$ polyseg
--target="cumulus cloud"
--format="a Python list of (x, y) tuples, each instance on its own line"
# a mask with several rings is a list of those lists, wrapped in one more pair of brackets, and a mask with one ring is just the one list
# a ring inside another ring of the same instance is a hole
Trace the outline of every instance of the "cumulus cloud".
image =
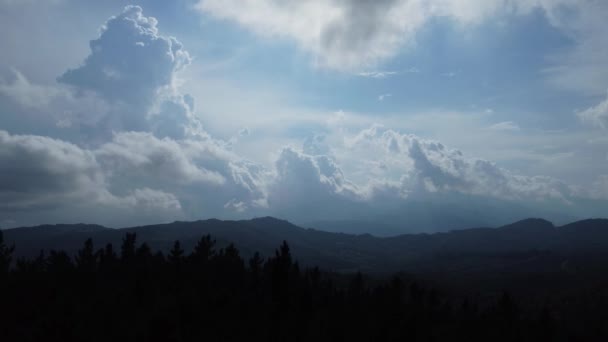
[(70, 201), (78, 201), (85, 197), (97, 197), (101, 195), (97, 190), (103, 187), (103, 178), (95, 159), (91, 153), (83, 150), (72, 144), (40, 136), (14, 136), (4, 131), (0, 131), (0, 195), (2, 199), (0, 207), (5, 210), (15, 210), (31, 208), (43, 208), (58, 203)]
[(190, 64), (191, 58), (177, 39), (160, 35), (157, 27), (158, 21), (153, 17), (144, 17), (142, 8), (138, 6), (127, 6), (120, 15), (110, 18), (102, 27), (100, 37), (90, 42), (91, 53), (80, 67), (69, 70), (59, 77), (59, 81), (79, 88), (92, 90), (101, 94), (108, 99), (130, 103), (148, 103), (156, 94), (159, 89), (171, 85), (175, 72)]
[(108, 136), (114, 131), (153, 131), (157, 136), (178, 138), (201, 133), (201, 126), (194, 114), (194, 100), (189, 94), (180, 94), (176, 84), (176, 73), (183, 69), (191, 63), (190, 55), (176, 38), (161, 35), (157, 26), (158, 22), (155, 18), (144, 16), (142, 7), (137, 6), (127, 6), (121, 14), (110, 18), (102, 27), (98, 38), (90, 42), (91, 52), (81, 66), (67, 71), (58, 78), (59, 82), (70, 86), (78, 94), (89, 92), (96, 94), (114, 107), (96, 125), (96, 130), (103, 132)]
[(268, 200), (271, 212), (297, 219), (310, 219), (312, 214), (317, 219), (348, 217), (348, 212), (352, 212), (354, 206), (363, 199), (361, 191), (356, 185), (346, 179), (340, 167), (336, 164), (334, 159), (325, 155), (310, 155), (297, 150), (291, 147), (287, 147), (282, 150), (276, 162), (276, 172), (274, 180), (270, 185)]
[(32, 118), (35, 122), (48, 123), (61, 128), (65, 128), (75, 125), (91, 126), (97, 124), (109, 112), (110, 108), (102, 99), (89, 92), (82, 92), (78, 96), (67, 88), (57, 84), (47, 85), (32, 83), (20, 70), (12, 69), (12, 79), (0, 79), (0, 95), (19, 106), (21, 112), (17, 113), (7, 112), (6, 116), (13, 115), (17, 120), (19, 116)]
[(206, 169), (202, 166), (196, 164), (195, 160), (189, 156), (179, 142), (167, 138), (159, 139), (148, 133), (133, 132), (117, 133), (112, 141), (101, 146), (95, 153), (102, 164), (112, 171), (113, 175), (125, 177), (130, 181), (147, 182), (151, 180), (181, 184), (200, 183), (206, 183), (220, 185), (227, 181), (221, 174)]
[[(252, 162), (233, 152), (232, 147), (251, 133), (245, 128), (227, 142), (211, 137), (196, 117), (194, 98), (180, 92), (175, 75), (190, 63), (191, 57), (177, 39), (160, 35), (156, 19), (144, 16), (141, 7), (128, 6), (120, 15), (110, 18), (102, 28), (99, 37), (91, 42), (91, 53), (82, 64), (59, 77), (60, 86), (36, 85), (16, 70), (13, 79), (0, 83), (0, 94), (41, 115), (49, 115), (46, 106), (84, 114), (57, 116), (55, 124), (63, 129), (104, 131), (100, 139), (67, 141), (35, 135), (14, 135), (0, 130), (0, 221), (12, 220), (18, 223), (25, 217), (48, 218), (42, 212), (56, 212), (59, 221), (75, 212), (84, 220), (119, 225), (125, 222), (141, 223), (180, 218), (221, 217), (225, 218), (246, 217), (268, 213), (292, 219), (350, 218), (353, 213), (380, 212), (411, 198), (421, 198), (429, 194), (455, 193), (486, 196), (509, 200), (554, 199), (567, 202), (573, 192), (568, 185), (549, 177), (527, 177), (510, 172), (488, 161), (469, 157), (436, 141), (427, 140), (377, 125), (352, 133), (342, 126), (347, 115), (338, 111), (327, 122), (328, 134), (315, 134), (304, 140), (302, 148), (282, 147), (272, 165), (266, 166)], [(421, 2), (382, 1), (376, 2), (327, 0), (312, 2), (239, 2), (242, 25), (258, 24), (262, 16), (277, 10), (277, 17), (266, 15), (268, 34), (292, 37), (302, 34), (298, 41), (319, 56), (319, 62), (329, 66), (359, 67), (391, 55), (397, 45), (404, 43), (418, 23), (400, 20), (411, 10), (429, 7)], [(204, 1), (198, 7), (234, 19), (230, 8), (237, 3), (230, 0), (224, 2)], [(463, 20), (477, 21), (477, 14), (467, 12), (469, 1), (462, 1), (463, 6), (454, 9)], [(513, 129), (517, 125), (503, 121), (493, 129)], [(87, 104), (92, 108), (104, 108), (88, 115), (82, 110)], [(289, 15), (295, 10), (305, 11), (296, 17)], [(377, 24), (382, 16), (389, 24)], [(488, 4), (486, 10), (492, 12), (495, 5)], [(260, 10), (260, 4), (266, 4), (265, 12)], [(369, 42), (370, 52), (363, 48)]]
[(322, 155), (312, 155), (303, 153), (289, 147), (283, 149), (276, 163), (277, 178), (276, 183), (279, 188), (290, 194), (313, 192), (311, 194), (316, 196), (307, 196), (306, 194), (301, 198), (315, 198), (320, 194), (326, 194), (343, 196), (351, 199), (359, 197), (360, 192), (356, 185), (348, 181), (345, 177), (341, 169), (330, 156)]
[[(193, 218), (202, 215), (221, 215), (223, 208), (227, 214), (233, 211), (242, 212), (246, 209), (264, 208), (266, 204), (265, 192), (262, 187), (266, 180), (265, 170), (223, 150), (212, 141), (176, 141), (168, 138), (160, 139), (148, 133), (129, 132), (116, 134), (113, 140), (93, 149), (88, 149), (63, 141), (46, 137), (30, 135), (13, 135), (0, 130), (0, 211), (7, 213), (18, 211), (27, 212), (38, 212), (42, 210), (59, 210), (76, 207), (121, 213), (134, 219), (148, 213), (164, 213), (172, 217), (179, 215)], [(134, 210), (127, 215), (127, 210)]]
[(593, 125), (603, 129), (608, 129), (608, 97), (598, 104), (587, 109), (583, 111), (577, 113), (577, 117), (585, 123)]
[(188, 201), (190, 206), (197, 210), (220, 213), (225, 209), (234, 208), (225, 204), (231, 201), (241, 203), (239, 208), (234, 209), (265, 207), (265, 196), (266, 169), (249, 162), (224, 149), (213, 140), (192, 139), (186, 140), (160, 139), (149, 133), (137, 132), (126, 132), (115, 135), (114, 139), (93, 151), (100, 164), (107, 170), (112, 183), (119, 187), (143, 187), (149, 184), (155, 184), (158, 188), (177, 193)]
[(382, 172), (378, 176), (390, 181), (389, 184), (400, 182), (402, 188), (400, 192), (415, 195), (427, 193), (437, 193), (456, 192), (466, 194), (487, 196), (509, 200), (550, 199), (567, 200), (573, 193), (569, 186), (558, 180), (544, 176), (531, 177), (514, 174), (489, 161), (466, 157), (461, 151), (449, 148), (439, 142), (422, 139), (414, 135), (404, 134), (376, 125), (361, 131), (348, 141), (348, 146), (352, 149), (364, 149), (366, 155), (375, 156), (375, 160), (384, 166)]
[(122, 207), (134, 209), (143, 209), (147, 208), (180, 210), (179, 202), (173, 195), (148, 188), (136, 188), (131, 190), (123, 197), (112, 194), (108, 189), (104, 170), (95, 158), (95, 153), (66, 142), (41, 136), (27, 135), (12, 135), (4, 131), (0, 131), (0, 190), (0, 211), (25, 211), (54, 209), (61, 207), (79, 205)]
[(194, 114), (195, 106), (193, 97), (180, 91), (175, 81), (177, 72), (190, 63), (190, 56), (175, 38), (160, 35), (155, 18), (144, 16), (141, 7), (127, 6), (121, 14), (108, 20), (101, 30), (100, 36), (91, 42), (91, 52), (82, 65), (63, 74), (58, 80), (63, 84), (45, 86), (33, 84), (17, 71), (13, 80), (0, 83), (0, 93), (44, 116), (49, 115), (49, 106), (71, 112), (88, 98), (97, 99), (107, 109), (94, 119), (59, 116), (55, 126), (78, 131), (104, 132), (95, 139), (76, 139), (73, 143), (36, 135), (14, 136), (2, 131), (0, 164), (4, 165), (0, 193), (7, 210), (36, 211), (47, 205), (55, 210), (79, 206), (79, 212), (87, 212), (96, 217), (93, 211), (123, 213), (130, 208), (139, 212), (131, 217), (158, 217), (162, 213), (172, 217), (223, 216), (267, 207), (266, 187), (270, 172), (262, 166), (252, 163), (228, 150), (228, 143), (209, 137)]

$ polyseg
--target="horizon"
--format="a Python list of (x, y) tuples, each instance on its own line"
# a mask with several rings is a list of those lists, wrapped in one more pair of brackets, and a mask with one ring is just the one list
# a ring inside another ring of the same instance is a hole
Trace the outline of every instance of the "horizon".
[(0, 45), (5, 47), (0, 58), (0, 225), (1, 229), (47, 224), (87, 222), (113, 228), (205, 219), (236, 220), (265, 216), (280, 217), (299, 226), (342, 229), (352, 224), (352, 234), (375, 225), (372, 235), (436, 232), (484, 226), (497, 227), (532, 217), (542, 217), (557, 226), (593, 217), (608, 218), (608, 38), (605, 34), (608, 3), (570, 0), (489, 2), (477, 0), (418, 1), (392, 0), (381, 3), (331, 0), (296, 2), (218, 0), (138, 1), (48, 0), (43, 2), (0, 0)]
[(145, 228), (153, 226), (170, 226), (174, 224), (184, 224), (207, 223), (217, 221), (219, 222), (244, 223), (270, 219), (274, 221), (286, 223), (298, 229), (319, 231), (320, 232), (362, 236), (367, 235), (377, 238), (387, 238), (398, 237), (404, 235), (414, 235), (425, 234), (430, 235), (463, 231), (481, 229), (493, 229), (497, 230), (519, 225), (526, 223), (531, 224), (547, 223), (556, 228), (561, 228), (587, 222), (608, 221), (608, 218), (596, 217), (592, 217), (560, 224), (556, 224), (549, 220), (539, 217), (531, 217), (511, 222), (505, 225), (493, 226), (474, 226), (463, 228), (440, 230), (429, 232), (423, 231), (403, 232), (399, 232), (394, 235), (375, 234), (366, 231), (358, 232), (352, 232), (335, 229), (328, 230), (311, 226), (298, 225), (286, 219), (272, 216), (260, 216), (251, 218), (228, 220), (223, 220), (215, 218), (211, 218), (186, 221), (182, 221), (160, 222), (142, 225), (115, 227), (109, 227), (94, 223), (79, 222), (75, 223), (62, 223), (44, 224), (29, 226), (25, 226), (6, 228), (0, 227), (0, 231), (25, 229), (60, 226), (94, 226), (105, 229), (116, 230), (127, 230), (139, 228)]

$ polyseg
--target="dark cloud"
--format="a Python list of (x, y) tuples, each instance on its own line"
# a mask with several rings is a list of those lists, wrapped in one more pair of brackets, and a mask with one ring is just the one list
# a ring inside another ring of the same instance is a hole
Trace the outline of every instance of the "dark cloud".
[(4, 131), (0, 131), (0, 210), (20, 210), (44, 208), (71, 201), (78, 201), (87, 196), (100, 196), (98, 190), (103, 187), (103, 178), (93, 155), (72, 144), (61, 141), (39, 136), (22, 135), (11, 135)]

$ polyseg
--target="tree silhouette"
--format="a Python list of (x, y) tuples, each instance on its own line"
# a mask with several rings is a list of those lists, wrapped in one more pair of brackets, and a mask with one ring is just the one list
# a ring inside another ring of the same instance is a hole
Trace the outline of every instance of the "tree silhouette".
[(91, 272), (95, 271), (97, 264), (97, 256), (94, 251), (93, 242), (91, 238), (90, 238), (85, 241), (83, 248), (77, 252), (76, 261), (76, 266), (79, 270), (87, 272)]
[(14, 250), (14, 246), (5, 246), (4, 239), (2, 231), (0, 229), (0, 277), (5, 277), (8, 272), (12, 259), (12, 254)]
[(5, 245), (0, 233), (0, 256), (3, 265), (0, 286), (0, 341), (106, 341), (110, 340), (217, 341), (261, 340), (266, 341), (467, 341), (608, 341), (605, 288), (576, 297), (569, 294), (566, 300), (548, 300), (542, 308), (534, 305), (521, 306), (521, 301), (508, 292), (487, 295), (483, 298), (453, 296), (402, 275), (387, 277), (322, 271), (318, 268), (300, 267), (285, 240), (265, 261), (257, 251), (248, 259), (247, 268), (241, 252), (232, 244), (215, 252), (215, 241), (208, 235), (201, 238), (191, 252), (186, 252), (177, 240), (165, 258), (162, 252), (156, 252), (146, 243), (136, 244), (135, 234), (125, 234), (119, 258), (110, 243), (95, 253), (93, 241), (89, 239), (73, 258), (64, 251), (42, 252), (32, 260), (21, 258), (10, 268), (13, 248)]
[(197, 243), (191, 256), (194, 261), (199, 264), (203, 265), (207, 263), (215, 254), (215, 247), (216, 241), (212, 239), (210, 235), (207, 235), (202, 237)]
[(180, 265), (182, 262), (184, 258), (184, 251), (181, 247), (181, 245), (180, 241), (176, 240), (174, 243), (173, 247), (170, 251), (168, 257), (170, 262), (175, 265)]
[(135, 255), (136, 241), (136, 233), (127, 233), (124, 238), (123, 241), (121, 248), (121, 258), (122, 262), (129, 262), (133, 259)]

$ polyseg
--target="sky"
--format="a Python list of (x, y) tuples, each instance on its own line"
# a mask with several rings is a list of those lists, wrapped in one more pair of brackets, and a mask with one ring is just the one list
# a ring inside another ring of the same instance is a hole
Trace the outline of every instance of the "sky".
[(608, 26), (608, 2), (601, 0), (312, 0), (192, 0), (127, 2), (119, 0), (0, 0), (0, 228), (39, 224), (89, 222), (114, 227), (206, 218), (239, 219), (271, 215), (299, 222), (322, 220), (374, 220), (393, 216), (395, 225), (408, 218), (397, 214), (420, 203), (458, 211), (490, 203), (504, 221), (529, 214), (559, 220), (606, 216), (608, 205)]

